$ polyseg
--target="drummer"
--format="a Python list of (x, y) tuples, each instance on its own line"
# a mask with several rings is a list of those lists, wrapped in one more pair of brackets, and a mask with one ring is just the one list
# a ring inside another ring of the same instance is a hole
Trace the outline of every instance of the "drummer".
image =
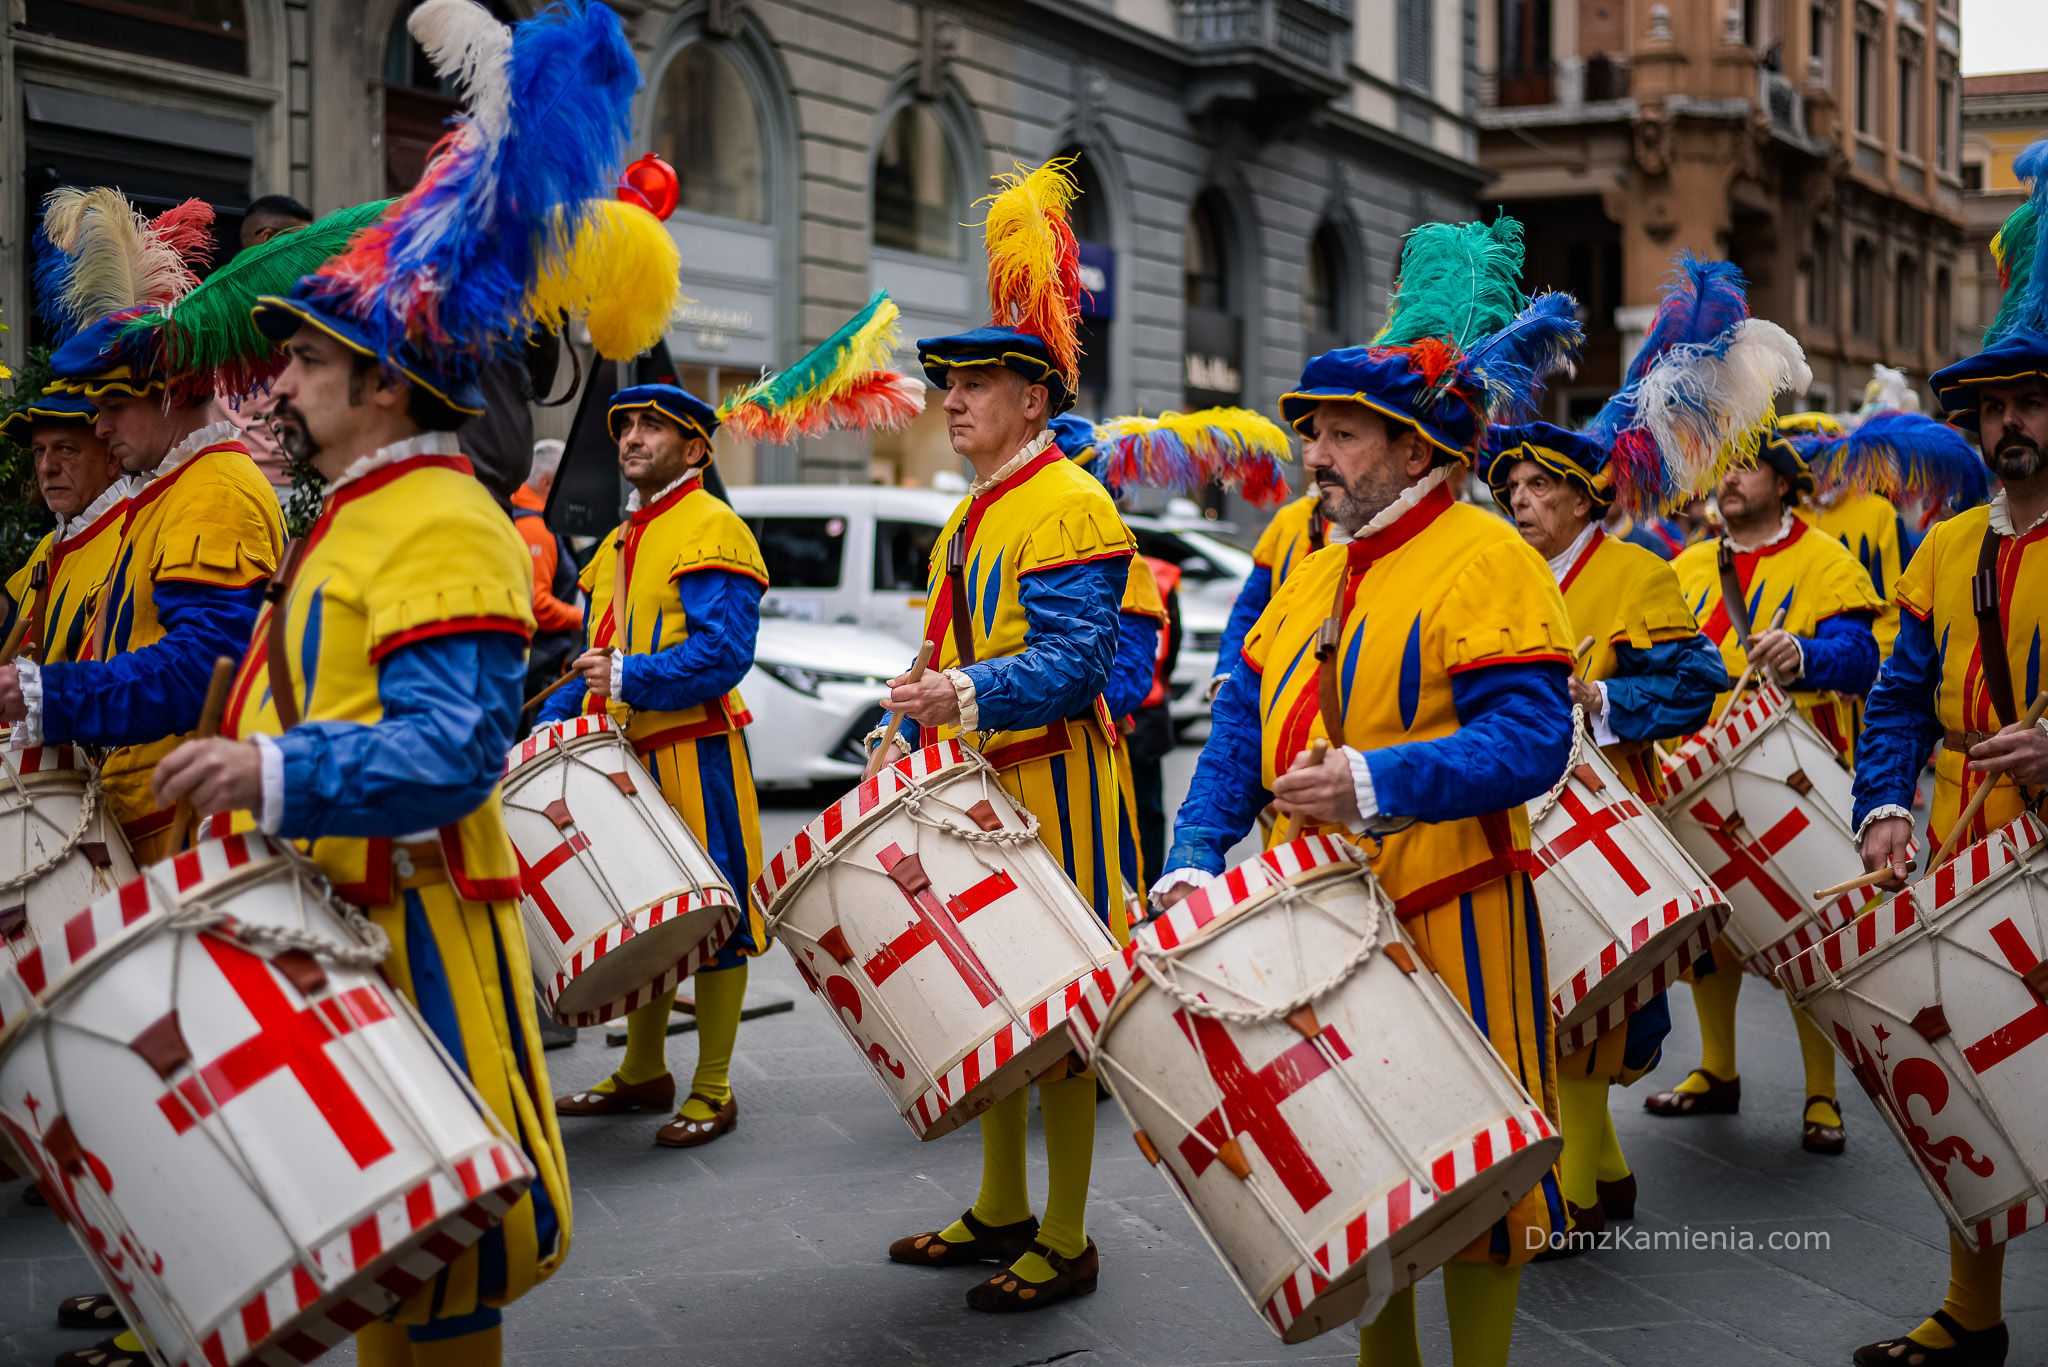
[[(742, 729), (752, 719), (736, 687), (752, 666), (767, 568), (746, 523), (703, 485), (719, 420), (712, 407), (680, 386), (650, 383), (613, 394), (606, 418), (624, 476), (632, 486), (625, 526), (603, 541), (579, 580), (589, 598), (589, 648), (571, 664), (581, 677), (555, 693), (541, 709), (543, 727), (585, 712), (611, 715), (658, 782), (662, 794), (742, 896), (761, 869), (759, 811)], [(617, 1071), (592, 1087), (556, 1099), (561, 1115), (653, 1113), (671, 1116), (653, 1135), (656, 1145), (683, 1148), (705, 1145), (734, 1128), (738, 1112), (729, 1073), (748, 976), (748, 960), (769, 947), (765, 927), (750, 901), (747, 916), (693, 979), (699, 1060), (682, 1108), (665, 1056), (673, 987), (627, 1015), (627, 1048)], [(624, 630), (617, 628), (616, 589), (625, 594)]]
[(1240, 659), (1243, 643), (1251, 628), (1294, 569), (1330, 541), (1347, 539), (1340, 528), (1332, 537), (1332, 526), (1322, 509), (1319, 491), (1313, 489), (1280, 507), (1269, 520), (1253, 550), (1254, 567), (1234, 601), (1219, 647), (1210, 688), (1211, 698)]
[[(13, 724), (13, 746), (69, 742), (115, 747), (99, 768), (109, 809), (121, 825), (139, 866), (166, 856), (173, 811), (151, 797), (150, 772), (197, 724), (215, 659), (241, 656), (282, 549), (283, 531), (277, 498), (247, 452), (233, 423), (219, 419), (210, 377), (165, 373), (155, 347), (128, 334), (125, 310), (86, 324), (49, 358), (58, 386), (97, 405), (96, 432), (125, 470), (140, 477), (125, 514), (121, 545), (81, 658), (39, 664), (29, 659), (0, 664), (0, 720)], [(123, 251), (119, 225), (89, 214), (80, 229), (79, 255)]]
[(17, 650), (0, 654), (0, 659), (13, 659), (17, 651), (38, 665), (77, 660), (85, 646), (94, 609), (114, 562), (128, 500), (135, 483), (94, 430), (98, 414), (91, 399), (55, 392), (33, 400), (0, 423), (0, 435), (31, 451), (39, 492), (59, 524), (37, 544), (27, 563), (6, 583), (11, 613), (9, 629)]
[[(942, 390), (952, 449), (974, 467), (976, 479), (933, 545), (926, 629), (934, 666), (915, 681), (907, 674), (892, 682), (886, 706), (920, 725), (920, 744), (969, 735), (1011, 796), (1037, 820), (1041, 839), (1106, 926), (1121, 925), (1120, 797), (1105, 690), (1109, 684), (1134, 541), (1103, 486), (1062, 456), (1048, 423), (1072, 406), (1078, 383), (1078, 276), (1071, 269), (1047, 279), (1038, 259), (1016, 260), (1010, 242), (990, 235), (991, 281), (1005, 264), (1015, 296), (996, 298), (996, 317), (1045, 317), (1050, 338), (1000, 323), (916, 344), (925, 375)], [(931, 1268), (994, 1260), (1008, 1266), (967, 1291), (968, 1306), (989, 1312), (1038, 1310), (1095, 1289), (1100, 1258), (1084, 1224), (1095, 1128), (1096, 1080), (1084, 1073), (1038, 1084), (1049, 1172), (1044, 1222), (1032, 1215), (1025, 1174), (1028, 1089), (1019, 1089), (981, 1114), (982, 1182), (974, 1206), (946, 1228), (898, 1239), (889, 1249), (891, 1260)], [(1025, 236), (1072, 243), (1064, 208), (1076, 190), (1063, 162), (1054, 162), (1008, 184), (992, 201), (989, 222), (1023, 223)]]
[[(2004, 485), (1987, 507), (1968, 510), (1933, 526), (1897, 583), (1897, 602), (1903, 610), (1897, 642), (1869, 697), (1854, 784), (1854, 812), (1865, 869), (1891, 868), (1902, 877), (1911, 869), (1912, 809), (1918, 777), (1934, 744), (1940, 741), (1927, 833), (1931, 849), (1947, 838), (1981, 785), (1993, 784), (1979, 814), (1958, 840), (1959, 847), (2015, 819), (2048, 788), (2048, 728), (2018, 725), (2031, 702), (2024, 690), (2037, 687), (2034, 651), (2048, 627), (2048, 327), (2048, 281), (2037, 266), (2016, 307), (2000, 314), (1981, 352), (1933, 375), (1931, 383), (1952, 424), (1976, 431), (1985, 462)], [(1950, 1234), (1950, 1287), (1940, 1309), (1906, 1336), (1858, 1349), (1857, 1367), (1972, 1367), (2004, 1361), (2009, 1341), (2001, 1310), (2003, 1242), (1971, 1254)], [(2048, 207), (2048, 142), (2039, 142), (2015, 160), (2016, 171), (2034, 182), (2031, 207)], [(1997, 586), (1996, 616), (1977, 617), (1973, 586), (1981, 574)], [(2017, 282), (2028, 262), (2004, 261)], [(2001, 640), (1984, 629), (1995, 619)]]
[[(1872, 624), (1895, 611), (1876, 598), (1868, 572), (1847, 549), (1795, 515), (1795, 506), (1815, 488), (1812, 474), (1792, 442), (1774, 428), (1763, 435), (1756, 456), (1729, 469), (1716, 491), (1725, 527), (1722, 538), (1690, 547), (1672, 563), (1703, 632), (1717, 644), (1731, 676), (1739, 677), (1753, 661), (1787, 689), (1790, 699), (1840, 753), (1845, 763), (1851, 761), (1856, 700), (1874, 680), (1879, 656)], [(1645, 1098), (1645, 1109), (1664, 1117), (1737, 1113), (1741, 1099), (1735, 1040), (1736, 1001), (1742, 985), (1742, 959), (1723, 937), (1694, 966), (1693, 994), (1702, 1036), (1702, 1064), (1672, 1090)], [(1809, 1152), (1839, 1156), (1847, 1137), (1835, 1091), (1835, 1050), (1803, 1013), (1793, 1011), (1806, 1074), (1801, 1146)], [(1728, 700), (1725, 692), (1714, 703), (1717, 718)], [(1774, 629), (1770, 624), (1782, 609), (1785, 622)]]
[[(1338, 350), (1310, 360), (1282, 412), (1306, 439), (1303, 458), (1327, 518), (1352, 537), (1299, 565), (1249, 633), (1240, 663), (1223, 687), (1155, 898), (1170, 905), (1217, 872), (1269, 798), (1312, 830), (1377, 838), (1371, 864), (1412, 937), (1539, 1106), (1557, 1114), (1543, 937), (1530, 884), (1531, 838), (1524, 803), (1544, 792), (1565, 766), (1571, 743), (1568, 685), (1573, 639), (1565, 606), (1541, 557), (1501, 521), (1456, 499), (1485, 399), (1481, 378), (1454, 367), (1447, 395), (1431, 384), (1446, 363), (1483, 340), (1402, 329), (1404, 317), (1487, 316), (1450, 300), (1426, 307), (1424, 272), (1405, 282), (1380, 344)], [(1567, 1226), (1555, 1174), (1549, 1174), (1489, 1231), (1444, 1266), (1454, 1357), (1461, 1364), (1506, 1362), (1522, 1266)], [(1360, 1338), (1362, 1364), (1419, 1362), (1413, 1287), (1400, 1291)], [(1403, 266), (1455, 235), (1485, 226), (1430, 224), (1410, 234)], [(1325, 690), (1312, 649), (1336, 599), (1339, 638), (1322, 667), (1336, 671)], [(1338, 741), (1320, 767), (1305, 764), (1312, 737)]]
[[(1608, 452), (1579, 433), (1538, 422), (1492, 429), (1486, 479), (1527, 543), (1546, 561), (1564, 599), (1574, 632), (1591, 644), (1568, 683), (1573, 703), (1584, 710), (1588, 731), (1631, 791), (1652, 806), (1664, 797), (1662, 766), (1652, 742), (1692, 733), (1708, 720), (1714, 696), (1731, 686), (1720, 655), (1702, 635), (1669, 565), (1652, 552), (1607, 533), (1601, 519), (1616, 500)], [(1555, 1252), (1577, 1252), (1611, 1220), (1632, 1219), (1637, 1185), (1618, 1143), (1606, 1100), (1609, 1085), (1630, 1085), (1657, 1064), (1670, 1019), (1665, 994), (1659, 993), (1625, 1022), (1559, 1063), (1560, 1128), (1565, 1146), (1558, 1165), (1576, 1236)]]

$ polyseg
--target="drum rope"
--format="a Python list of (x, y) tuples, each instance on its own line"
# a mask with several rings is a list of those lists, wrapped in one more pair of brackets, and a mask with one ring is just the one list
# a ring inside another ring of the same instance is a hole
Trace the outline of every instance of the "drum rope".
[(1532, 827), (1545, 819), (1561, 799), (1562, 794), (1568, 786), (1577, 767), (1584, 762), (1584, 747), (1586, 740), (1585, 715), (1583, 707), (1575, 704), (1572, 710), (1572, 747), (1559, 778), (1544, 796), (1533, 804), (1529, 816)]
[[(0, 881), (0, 895), (31, 884), (71, 857), (83, 844), (98, 814), (103, 794), (102, 783), (96, 770), (89, 774), (77, 822), (60, 846), (49, 857), (18, 874)], [(11, 765), (4, 768), (12, 775)], [(19, 786), (18, 775), (14, 781)]]

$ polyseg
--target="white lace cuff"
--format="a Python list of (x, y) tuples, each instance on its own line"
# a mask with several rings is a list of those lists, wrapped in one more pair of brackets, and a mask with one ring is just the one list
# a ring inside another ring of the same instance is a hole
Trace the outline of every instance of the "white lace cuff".
[(622, 703), (626, 701), (623, 697), (624, 656), (622, 651), (615, 649), (611, 652), (609, 684), (611, 698)]
[(1202, 870), (1190, 866), (1169, 870), (1151, 885), (1149, 900), (1156, 906), (1165, 895), (1186, 887), (1190, 892), (1202, 890), (1215, 877)]
[(1604, 746), (1616, 744), (1621, 740), (1611, 726), (1611, 705), (1606, 682), (1598, 681), (1593, 685), (1600, 694), (1600, 711), (1592, 720), (1591, 735), (1596, 745)]
[(24, 703), (25, 717), (13, 725), (10, 743), (11, 748), (18, 751), (41, 745), (43, 741), (42, 721), (43, 695), (40, 679), (40, 666), (25, 657), (18, 657), (14, 662), (18, 672), (18, 683)]
[(974, 682), (962, 669), (953, 668), (942, 671), (954, 687), (960, 715), (958, 725), (961, 732), (970, 732), (979, 730), (978, 704)]
[(267, 834), (276, 834), (280, 829), (285, 807), (285, 760), (281, 749), (273, 737), (258, 734), (252, 737), (260, 756), (261, 799), (257, 814), (261, 829)]
[(1873, 809), (1858, 826), (1854, 836), (1855, 844), (1860, 850), (1866, 831), (1873, 822), (1888, 817), (1897, 817), (1912, 820), (1911, 810), (1897, 804), (1889, 804)]
[(1379, 812), (1375, 788), (1365, 756), (1361, 751), (1347, 746), (1343, 751), (1350, 768), (1358, 810), (1358, 819), (1346, 822), (1347, 828), (1354, 834), (1361, 834), (1370, 829)]
[(1791, 638), (1798, 653), (1798, 664), (1797, 677), (1803, 678), (1805, 670), (1805, 654), (1802, 640), (1795, 636)]

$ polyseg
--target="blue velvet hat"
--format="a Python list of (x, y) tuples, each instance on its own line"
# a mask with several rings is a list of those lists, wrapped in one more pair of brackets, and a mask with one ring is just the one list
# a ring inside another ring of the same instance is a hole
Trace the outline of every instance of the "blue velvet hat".
[(1325, 353), (1308, 361), (1297, 389), (1281, 396), (1281, 412), (1291, 427), (1307, 436), (1307, 424), (1320, 401), (1357, 402), (1395, 421), (1414, 428), (1437, 449), (1453, 458), (1463, 458), (1479, 428), (1480, 410), (1460, 385), (1442, 389), (1418, 364), (1411, 349), (1352, 346)]
[(259, 329), (276, 343), (285, 343), (304, 326), (312, 326), (358, 354), (372, 358), (459, 413), (474, 416), (484, 411), (484, 400), (478, 379), (481, 367), (474, 351), (449, 348), (429, 353), (405, 343), (386, 349), (363, 323), (344, 311), (334, 291), (320, 289), (316, 276), (307, 276), (294, 285), (287, 296), (263, 296), (257, 303), (252, 314)]
[(1038, 336), (1009, 327), (988, 325), (950, 336), (920, 339), (916, 342), (919, 361), (932, 385), (944, 388), (947, 371), (957, 366), (999, 365), (1023, 376), (1029, 383), (1043, 385), (1049, 390), (1049, 409), (1055, 416), (1068, 412), (1075, 400), (1045, 342)]
[(46, 425), (93, 426), (97, 419), (97, 409), (93, 402), (84, 396), (57, 390), (49, 390), (0, 422), (0, 435), (20, 446), (27, 446), (35, 427)]
[(2015, 327), (1981, 351), (1935, 373), (1929, 381), (1951, 424), (1973, 431), (1979, 430), (1979, 389), (1986, 384), (2008, 383), (2033, 378), (2048, 381), (2048, 334), (2024, 327)]
[(1760, 439), (1755, 463), (1766, 465), (1785, 477), (1792, 486), (1792, 501), (1812, 495), (1816, 487), (1815, 479), (1804, 456), (1788, 435), (1774, 424)]
[(1597, 516), (1612, 505), (1615, 493), (1608, 471), (1608, 453), (1602, 445), (1582, 434), (1541, 421), (1515, 426), (1493, 426), (1488, 433), (1489, 456), (1482, 473), (1502, 506), (1507, 502), (1509, 474), (1520, 461), (1531, 461), (1587, 495)]
[(143, 397), (164, 387), (164, 373), (131, 341), (124, 341), (124, 331), (140, 310), (123, 310), (83, 327), (56, 348), (49, 357), (54, 381), (49, 389), (91, 400), (109, 394)]
[(613, 396), (607, 411), (607, 430), (615, 442), (619, 438), (619, 415), (632, 410), (651, 410), (673, 421), (688, 436), (699, 436), (709, 443), (721, 422), (714, 408), (678, 386), (665, 384), (636, 385), (620, 391)]

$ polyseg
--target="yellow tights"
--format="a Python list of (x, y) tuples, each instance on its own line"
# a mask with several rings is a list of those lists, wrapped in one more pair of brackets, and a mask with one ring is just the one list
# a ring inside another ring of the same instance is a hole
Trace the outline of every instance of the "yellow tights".
[[(1443, 1266), (1447, 1318), (1450, 1324), (1453, 1367), (1504, 1367), (1508, 1360), (1521, 1267), (1499, 1267), (1489, 1262), (1454, 1261)], [(1377, 1319), (1359, 1332), (1360, 1367), (1421, 1367), (1422, 1361), (1417, 1331), (1414, 1287), (1396, 1292)]]
[(1558, 1162), (1563, 1195), (1574, 1207), (1589, 1208), (1598, 1201), (1598, 1182), (1617, 1181), (1627, 1176), (1629, 1171), (1616, 1137), (1608, 1104), (1609, 1082), (1603, 1077), (1559, 1076), (1560, 1131), (1564, 1146)]
[[(706, 1096), (722, 1106), (731, 1096), (730, 1067), (748, 976), (747, 960), (723, 970), (701, 969), (692, 977), (700, 1054), (688, 1091)], [(603, 1094), (612, 1090), (617, 1079), (631, 1085), (649, 1081), (667, 1074), (666, 1045), (667, 1031), (675, 990), (671, 990), (628, 1014), (626, 1054), (615, 1074), (590, 1089)], [(680, 1109), (684, 1118), (703, 1122), (713, 1119), (713, 1107), (693, 1098)]]
[[(1096, 1102), (1094, 1076), (1082, 1075), (1038, 1085), (1049, 1170), (1048, 1196), (1038, 1240), (1064, 1257), (1078, 1257), (1087, 1247), (1084, 1217), (1092, 1164)], [(1015, 1224), (1031, 1216), (1025, 1169), (1028, 1114), (1028, 1091), (1022, 1088), (986, 1110), (980, 1118), (984, 1159), (981, 1189), (972, 1211), (977, 1220), (993, 1226)], [(1040, 1255), (1026, 1252), (1011, 1269), (1026, 1281), (1045, 1282), (1057, 1274)], [(963, 1222), (957, 1221), (939, 1234), (949, 1242), (965, 1242), (973, 1237)]]
[[(1739, 961), (1723, 940), (1714, 941), (1715, 972), (1696, 978), (1692, 988), (1702, 1039), (1701, 1069), (1677, 1085), (1678, 1092), (1701, 1093), (1708, 1089), (1701, 1071), (1723, 1081), (1736, 1080), (1736, 1007), (1744, 976)], [(1798, 1034), (1804, 1068), (1807, 1096), (1834, 1097), (1836, 1093), (1835, 1051), (1827, 1039), (1796, 1007), (1791, 1010)], [(1837, 1108), (1825, 1102), (1817, 1102), (1805, 1109), (1806, 1121), (1832, 1126), (1843, 1124)]]
[(417, 1343), (410, 1340), (405, 1326), (379, 1321), (366, 1326), (356, 1333), (358, 1367), (497, 1367), (503, 1356), (502, 1325), (458, 1337)]
[[(1965, 1329), (1974, 1332), (1992, 1328), (2002, 1317), (2002, 1278), (2005, 1244), (1994, 1244), (1978, 1254), (1967, 1251), (1950, 1232), (1951, 1281), (1942, 1309)], [(1940, 1349), (1953, 1346), (1953, 1337), (1930, 1317), (1907, 1336), (1924, 1347)]]

